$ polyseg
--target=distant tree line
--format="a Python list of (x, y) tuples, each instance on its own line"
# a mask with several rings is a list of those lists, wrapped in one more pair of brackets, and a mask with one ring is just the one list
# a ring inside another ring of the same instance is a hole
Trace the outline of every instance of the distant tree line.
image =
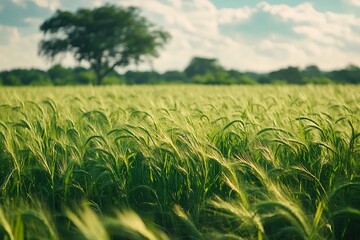
[[(102, 81), (102, 85), (121, 84), (173, 84), (177, 83), (196, 84), (219, 85), (242, 84), (328, 84), (332, 83), (337, 84), (360, 84), (360, 68), (356, 66), (351, 65), (343, 69), (325, 72), (314, 65), (301, 69), (297, 67), (289, 67), (263, 74), (252, 72), (242, 72), (235, 70), (227, 70), (219, 64), (216, 59), (212, 59), (199, 57), (195, 57), (183, 71), (168, 71), (161, 73), (154, 71), (128, 71), (123, 74), (113, 71), (106, 75)], [(82, 67), (67, 68), (57, 64), (45, 71), (37, 69), (16, 69), (0, 72), (0, 85), (9, 86), (38, 85), (54, 85), (58, 86), (65, 85), (96, 85), (97, 77), (95, 73), (90, 69)]]

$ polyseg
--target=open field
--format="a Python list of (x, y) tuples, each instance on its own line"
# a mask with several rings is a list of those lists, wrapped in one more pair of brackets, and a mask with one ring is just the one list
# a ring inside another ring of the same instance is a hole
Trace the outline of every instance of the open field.
[(120, 86), (116, 87), (88, 87), (0, 88), (0, 239), (260, 239), (358, 239), (360, 230), (360, 86), (244, 86), (229, 87), (183, 86)]

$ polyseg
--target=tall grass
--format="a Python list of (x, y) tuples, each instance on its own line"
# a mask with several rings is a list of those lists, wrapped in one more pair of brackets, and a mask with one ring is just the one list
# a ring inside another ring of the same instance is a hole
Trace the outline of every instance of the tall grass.
[(0, 239), (166, 239), (357, 239), (360, 218), (360, 88), (352, 86), (209, 87), (187, 86), (148, 87), (0, 88)]

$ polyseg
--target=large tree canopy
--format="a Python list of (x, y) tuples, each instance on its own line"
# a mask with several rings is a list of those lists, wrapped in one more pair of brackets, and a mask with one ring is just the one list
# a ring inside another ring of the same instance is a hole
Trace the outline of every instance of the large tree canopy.
[(60, 54), (68, 52), (73, 54), (77, 61), (86, 61), (95, 72), (97, 80), (97, 84), (101, 84), (103, 77), (112, 71), (117, 67), (123, 67), (133, 63), (137, 64), (147, 58), (158, 57), (158, 50), (169, 40), (170, 36), (167, 32), (157, 28), (146, 19), (140, 15), (140, 10), (134, 7), (125, 8), (112, 5), (106, 5), (101, 7), (93, 9), (80, 9), (74, 13), (66, 11), (57, 11), (51, 18), (46, 20), (40, 27), (45, 36), (40, 43), (39, 50), (39, 54), (48, 57), (52, 60)]

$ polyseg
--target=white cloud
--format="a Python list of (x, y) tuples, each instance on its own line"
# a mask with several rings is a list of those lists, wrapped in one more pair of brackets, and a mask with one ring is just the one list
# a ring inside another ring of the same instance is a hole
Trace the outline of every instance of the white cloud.
[(25, 18), (24, 21), (26, 23), (33, 26), (40, 26), (40, 25), (43, 21), (43, 19), (39, 18), (35, 18), (29, 17), (31, 18)]
[(159, 59), (154, 61), (156, 69), (163, 71), (169, 69), (183, 69), (190, 60), (192, 56), (199, 55), (211, 57), (215, 57), (216, 46), (213, 42), (219, 42), (218, 39), (222, 37), (218, 28), (218, 11), (210, 1), (206, 0), (191, 0), (187, 1), (169, 0), (148, 0), (145, 2), (140, 2), (136, 0), (125, 0), (120, 3), (124, 6), (136, 6), (141, 7), (143, 14), (151, 21), (169, 31), (172, 36), (172, 40), (161, 54)]
[[(272, 5), (266, 2), (261, 2), (254, 8), (246, 7), (231, 9), (217, 9), (208, 1), (201, 1), (191, 0), (185, 1), (169, 0), (154, 1), (149, 0), (143, 5), (137, 1), (127, 0), (126, 4), (131, 5), (138, 4), (152, 21), (160, 24), (171, 32), (173, 36), (173, 40), (166, 49), (159, 60), (155, 60), (155, 65), (157, 69), (184, 68), (192, 56), (198, 55), (218, 58), (222, 64), (229, 68), (248, 69), (266, 71), (291, 64), (292, 65), (305, 66), (316, 61), (322, 68), (329, 69), (341, 64), (345, 66), (350, 62), (360, 63), (359, 57), (342, 50), (350, 43), (360, 43), (360, 36), (352, 32), (352, 26), (360, 26), (360, 19), (353, 15), (328, 12), (321, 12), (315, 9), (311, 3), (303, 3), (292, 7), (285, 4)], [(298, 39), (279, 34), (273, 35), (268, 39), (248, 39), (245, 32), (240, 35), (225, 35), (219, 31), (219, 27), (224, 24), (240, 24), (259, 12), (264, 12), (278, 17), (292, 26), (293, 31), (303, 37)], [(341, 63), (335, 59), (344, 59)], [(206, 13), (202, 9), (207, 9)]]
[(352, 26), (360, 26), (360, 18), (357, 17), (351, 14), (342, 14), (330, 12), (318, 12), (311, 3), (303, 3), (293, 7), (284, 4), (278, 5), (271, 5), (265, 2), (259, 3), (258, 7), (264, 11), (277, 16), (281, 18), (285, 21), (291, 22), (295, 24), (293, 30), (297, 33), (302, 34), (309, 38), (322, 43), (335, 44), (333, 45), (338, 46), (346, 43), (346, 41), (353, 42), (358, 42), (358, 37), (352, 31)]
[(16, 67), (42, 67), (45, 65), (43, 60), (37, 57), (37, 44), (40, 38), (40, 34), (35, 34), (31, 35), (26, 38), (22, 38), (21, 36), (15, 34), (10, 40), (7, 44), (0, 45), (0, 51), (4, 57), (0, 58), (0, 66), (4, 69), (10, 69)]
[(26, 2), (31, 1), (33, 2), (40, 7), (45, 8), (47, 8), (53, 11), (57, 9), (59, 6), (59, 0), (12, 0), (13, 3), (19, 6), (26, 7)]
[[(212, 34), (217, 34), (218, 31), (217, 26), (217, 10), (211, 2), (207, 0), (190, 0), (186, 1), (168, 0), (149, 0), (142, 2), (135, 0), (125, 0), (119, 3), (124, 6), (139, 6), (143, 11), (144, 15), (154, 22), (168, 29), (182, 29), (188, 32), (199, 35), (204, 35), (208, 36)], [(119, 2), (115, 0), (114, 2)]]
[(19, 6), (25, 7), (25, 0), (12, 0), (13, 3)]
[(250, 18), (256, 11), (256, 9), (248, 7), (243, 7), (245, 8), (227, 8), (219, 9), (218, 12), (218, 20), (219, 24), (234, 23), (236, 23), (241, 22)]
[(360, 0), (342, 0), (345, 2), (351, 5), (358, 7), (360, 7)]
[[(110, 3), (119, 4), (123, 6), (137, 6), (142, 9), (142, 14), (154, 23), (162, 27), (171, 33), (172, 39), (161, 53), (159, 58), (154, 60), (155, 70), (162, 71), (173, 69), (183, 70), (193, 56), (215, 57), (227, 68), (233, 68), (243, 70), (267, 71), (290, 65), (303, 66), (314, 63), (325, 69), (343, 67), (350, 63), (360, 65), (360, 58), (359, 53), (354, 53), (344, 50), (351, 45), (360, 45), (360, 34), (353, 31), (355, 26), (360, 26), (360, 20), (357, 16), (350, 14), (318, 11), (312, 4), (306, 2), (292, 7), (285, 4), (273, 4), (262, 2), (253, 7), (228, 8), (218, 9), (208, 0), (148, 0), (144, 1), (134, 0), (110, 0)], [(50, 66), (37, 56), (37, 45), (42, 35), (34, 34), (25, 39), (16, 29), (4, 29), (0, 28), (0, 43), (3, 36), (12, 36), (7, 40), (7, 44), (0, 44), (0, 52), (5, 55), (8, 59), (0, 59), (0, 68), (9, 68), (14, 66), (41, 67), (45, 68)], [(243, 24), (259, 13), (264, 13), (277, 18), (289, 25), (289, 30), (297, 34), (297, 37), (285, 35), (278, 31), (265, 39), (260, 38), (248, 37), (246, 31), (235, 33), (225, 33), (219, 30), (221, 26)], [(65, 0), (60, 1), (42, 0), (32, 0), (40, 6), (52, 9), (59, 4), (64, 4)], [(83, 7), (91, 7), (103, 4), (109, 0), (83, 1)], [(74, 64), (74, 60), (67, 56), (63, 62), (67, 65)], [(39, 19), (27, 19), (26, 21), (32, 25), (38, 25)], [(149, 65), (145, 64), (138, 69), (149, 69)], [(13, 0), (21, 4), (22, 0)]]
[[(18, 33), (17, 33), (5, 44), (0, 44), (0, 51), (4, 57), (0, 58), (0, 64), (1, 68), (0, 70), (16, 68), (34, 68), (47, 69), (53, 64), (45, 60), (45, 59), (38, 57), (38, 44), (42, 37), (42, 34), (38, 33), (32, 34), (25, 37)], [(73, 66), (77, 64), (72, 57), (68, 55), (63, 56), (61, 63), (66, 66)]]
[[(3, 25), (0, 25), (0, 44), (6, 44), (13, 41), (17, 41), (19, 38), (19, 32), (17, 28), (15, 27), (11, 27)], [(5, 56), (7, 55), (2, 55)]]
[(318, 12), (311, 3), (306, 2), (298, 5), (294, 7), (284, 4), (272, 5), (266, 2), (262, 2), (256, 5), (261, 10), (280, 17), (285, 21), (291, 21), (299, 23), (321, 23), (326, 22), (326, 20), (322, 13)]
[(59, 6), (59, 0), (33, 0), (37, 5), (41, 7), (51, 9), (49, 10), (55, 11)]

